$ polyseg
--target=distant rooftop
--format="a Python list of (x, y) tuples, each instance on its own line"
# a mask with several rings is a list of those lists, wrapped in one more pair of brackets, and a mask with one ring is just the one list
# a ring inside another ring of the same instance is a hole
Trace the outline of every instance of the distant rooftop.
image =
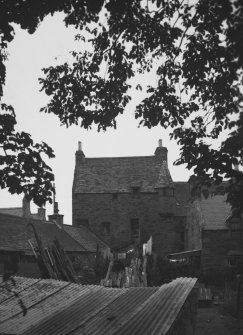
[(200, 206), (203, 218), (204, 223), (203, 224), (203, 228), (207, 230), (208, 229), (209, 230), (228, 229), (226, 224), (226, 220), (227, 218), (231, 213), (231, 209), (230, 205), (226, 202), (226, 195), (214, 195), (216, 196), (208, 197), (206, 200), (203, 196), (200, 202)]
[(60, 241), (66, 251), (71, 252), (79, 251), (84, 252), (88, 250), (83, 247), (68, 234), (64, 230), (59, 228), (55, 223), (51, 223), (46, 221), (36, 220), (29, 218), (18, 217), (7, 214), (0, 213), (0, 251), (15, 251), (22, 252), (26, 254), (33, 254), (32, 249), (28, 241), (30, 240), (33, 245), (37, 246), (32, 227), (28, 223), (32, 223), (35, 227), (44, 245), (47, 246), (51, 243), (56, 239)]
[(69, 225), (63, 225), (63, 228), (67, 234), (68, 234), (76, 241), (87, 250), (91, 252), (96, 252), (97, 250), (97, 244), (99, 248), (99, 251), (103, 252), (103, 251), (107, 250), (108, 246), (105, 242), (94, 233), (89, 230), (88, 228), (81, 225), (77, 227)]

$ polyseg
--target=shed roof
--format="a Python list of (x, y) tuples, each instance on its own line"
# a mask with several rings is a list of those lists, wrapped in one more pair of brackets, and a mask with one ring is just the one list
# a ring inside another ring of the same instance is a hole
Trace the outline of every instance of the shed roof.
[(33, 245), (36, 245), (36, 241), (34, 235), (32, 227), (29, 226), (29, 223), (33, 223), (45, 247), (46, 246), (54, 241), (54, 239), (58, 239), (61, 243), (66, 251), (71, 252), (85, 251), (87, 250), (83, 247), (68, 234), (64, 230), (59, 228), (56, 224), (45, 221), (23, 218), (15, 216), (0, 213), (0, 251), (20, 251), (32, 254), (32, 250), (28, 242), (29, 239)]
[(75, 240), (82, 246), (87, 250), (91, 252), (96, 252), (97, 248), (97, 245), (99, 245), (99, 250), (101, 251), (105, 251), (108, 247), (109, 246), (94, 233), (90, 231), (87, 227), (81, 226), (77, 227), (69, 225), (63, 225), (64, 230)]
[(0, 297), (5, 296), (0, 301), (0, 307), (3, 312), (0, 316), (1, 334), (50, 334), (54, 335), (79, 334), (93, 335), (120, 334), (143, 334), (146, 328), (146, 332), (160, 335), (167, 334), (192, 289), (196, 283), (196, 279), (190, 278), (178, 278), (167, 284), (157, 287), (132, 288), (126, 289), (106, 288), (101, 286), (81, 285), (57, 281), (51, 279), (41, 280), (14, 277), (15, 287), (11, 281), (7, 282), (8, 288), (14, 288), (22, 302), (27, 309), (27, 313), (23, 316), (23, 310), (16, 300), (14, 293), (6, 290), (5, 285), (0, 285)]
[(126, 157), (92, 158), (86, 158), (81, 162), (77, 163), (75, 169), (73, 185), (73, 193), (106, 193), (131, 192), (131, 187), (140, 187), (140, 192), (156, 192), (156, 188), (169, 186), (173, 187), (173, 182), (166, 161), (162, 160), (155, 156), (140, 156), (136, 157)]
[(203, 228), (207, 230), (229, 229), (227, 228), (226, 221), (227, 217), (231, 214), (231, 209), (230, 205), (226, 202), (226, 195), (216, 195), (214, 196), (208, 197), (207, 199), (202, 196), (200, 203), (200, 206), (203, 218)]

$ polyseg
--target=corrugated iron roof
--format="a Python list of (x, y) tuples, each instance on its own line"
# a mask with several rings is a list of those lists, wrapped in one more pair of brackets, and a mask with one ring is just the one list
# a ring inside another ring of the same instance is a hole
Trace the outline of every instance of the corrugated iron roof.
[[(88, 335), (125, 334), (166, 334), (179, 312), (192, 288), (196, 284), (196, 279), (188, 278), (178, 278), (170, 283), (163, 285), (159, 288), (155, 287), (117, 289), (90, 285), (84, 286), (50, 279), (44, 280), (18, 278), (15, 279), (15, 291), (19, 292), (18, 297), (10, 295), (0, 302), (0, 334), (41, 334), (64, 335), (71, 334), (75, 335), (82, 334)], [(23, 316), (23, 311), (19, 303), (19, 298), (27, 309), (27, 314)], [(1, 291), (5, 285), (13, 285), (9, 281), (0, 286)]]

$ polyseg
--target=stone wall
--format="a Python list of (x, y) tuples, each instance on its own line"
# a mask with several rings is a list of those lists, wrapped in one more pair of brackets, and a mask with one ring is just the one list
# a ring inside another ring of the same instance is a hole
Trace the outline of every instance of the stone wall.
[(216, 274), (225, 273), (228, 268), (228, 253), (231, 251), (243, 251), (243, 242), (242, 237), (238, 239), (232, 239), (231, 233), (229, 229), (222, 230), (202, 230), (202, 243), (203, 249), (202, 247), (201, 261), (203, 273), (211, 275), (215, 273)]
[(186, 221), (185, 238), (185, 248), (186, 250), (190, 250), (201, 249), (202, 245), (201, 236), (201, 229), (203, 222), (203, 218), (200, 209), (199, 201), (195, 201), (189, 206), (188, 211), (188, 213)]
[[(93, 231), (100, 235), (109, 243), (126, 243), (131, 241), (131, 219), (139, 219), (140, 237), (140, 241), (144, 242), (148, 240), (151, 235), (153, 235), (153, 249), (160, 254), (166, 254), (178, 251), (181, 247), (180, 243), (182, 227), (180, 226), (184, 224), (184, 219), (180, 220), (174, 217), (174, 198), (163, 196), (162, 192), (155, 193), (135, 193), (99, 194), (73, 194), (73, 225), (77, 226), (86, 222)], [(102, 227), (102, 223), (110, 223), (110, 233), (104, 232)]]

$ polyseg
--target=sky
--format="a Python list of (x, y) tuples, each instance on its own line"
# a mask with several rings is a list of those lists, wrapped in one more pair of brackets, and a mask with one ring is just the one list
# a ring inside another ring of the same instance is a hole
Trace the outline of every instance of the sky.
[[(160, 126), (149, 129), (142, 127), (138, 127), (138, 122), (134, 117), (135, 106), (144, 96), (144, 91), (131, 91), (132, 98), (123, 115), (118, 118), (117, 130), (109, 129), (105, 132), (98, 132), (95, 128), (87, 131), (77, 126), (66, 127), (60, 125), (59, 119), (53, 115), (38, 112), (48, 101), (48, 97), (40, 89), (38, 78), (43, 76), (41, 68), (60, 64), (69, 58), (69, 51), (80, 49), (80, 45), (74, 38), (77, 32), (73, 27), (66, 28), (63, 22), (64, 15), (59, 13), (52, 16), (46, 17), (33, 35), (15, 25), (15, 36), (8, 48), (9, 57), (6, 64), (7, 70), (6, 84), (4, 90), (4, 102), (12, 105), (15, 109), (18, 123), (16, 129), (20, 131), (24, 131), (31, 134), (34, 140), (39, 142), (44, 141), (54, 149), (56, 157), (45, 162), (52, 167), (55, 176), (56, 196), (59, 206), (59, 213), (64, 215), (64, 224), (72, 224), (72, 186), (75, 163), (75, 152), (78, 147), (78, 141), (82, 142), (83, 151), (86, 157), (146, 156), (153, 155), (158, 143), (161, 138), (164, 146), (168, 148), (168, 165), (174, 181), (187, 181), (192, 172), (187, 170), (184, 166), (174, 166), (173, 162), (179, 157), (179, 147), (175, 141), (169, 139), (169, 130), (164, 129)], [(21, 207), (23, 196), (11, 195), (5, 190), (0, 190), (0, 207)], [(153, 70), (149, 75), (135, 78), (133, 84), (153, 84), (157, 78)], [(47, 215), (53, 214), (52, 205), (48, 204), (46, 207)], [(36, 212), (36, 207), (32, 203), (31, 208), (32, 212)]]

